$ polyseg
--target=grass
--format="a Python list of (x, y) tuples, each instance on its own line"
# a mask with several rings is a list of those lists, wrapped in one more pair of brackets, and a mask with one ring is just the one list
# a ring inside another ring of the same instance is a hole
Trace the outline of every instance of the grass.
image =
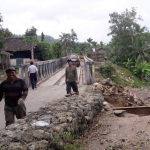
[(113, 77), (113, 81), (117, 83), (122, 85), (123, 86), (135, 87), (140, 88), (143, 86), (144, 86), (141, 80), (135, 76), (127, 69), (120, 66), (114, 65), (113, 65), (116, 71), (115, 73), (116, 77)]
[(98, 75), (103, 77), (101, 78), (111, 78), (112, 81), (116, 83), (125, 87), (127, 86), (127, 87), (142, 88), (140, 87), (144, 86), (142, 81), (131, 73), (130, 71), (120, 66), (115, 65), (109, 62), (110, 63), (108, 63), (105, 65), (100, 66), (99, 70), (97, 70), (100, 75)]
[(53, 142), (52, 146), (54, 149), (61, 150), (81, 150), (80, 147), (83, 146), (83, 142), (80, 141), (76, 139), (76, 137), (70, 132), (64, 132), (59, 134), (57, 133), (56, 133), (52, 136), (54, 136), (53, 138)]

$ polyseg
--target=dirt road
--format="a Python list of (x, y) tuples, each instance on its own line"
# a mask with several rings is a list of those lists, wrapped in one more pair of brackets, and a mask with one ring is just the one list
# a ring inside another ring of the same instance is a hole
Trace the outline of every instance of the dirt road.
[(130, 114), (126, 114), (125, 117), (118, 117), (114, 115), (109, 112), (104, 112), (99, 115), (92, 126), (90, 127), (90, 131), (86, 130), (83, 141), (85, 142), (85, 146), (82, 150), (132, 150), (149, 150), (150, 148), (150, 120), (149, 116), (146, 116), (140, 117), (137, 115)]
[[(147, 113), (147, 117), (146, 115), (139, 114), (139, 115), (135, 114), (131, 114), (126, 112), (124, 116), (121, 117), (115, 116), (112, 110), (108, 110), (110, 111), (105, 111), (100, 113), (94, 121), (83, 135), (84, 135), (82, 139), (84, 141), (85, 145), (82, 149), (83, 150), (150, 150), (150, 117)], [(143, 97), (145, 105), (150, 107), (150, 90), (146, 89), (130, 89), (131, 91), (139, 97)]]
[[(65, 96), (66, 92), (65, 78), (64, 76), (65, 72), (65, 68), (63, 69), (53, 76), (46, 81), (38, 85), (37, 89), (33, 90), (30, 87), (29, 92), (29, 93), (26, 99), (25, 104), (27, 108), (27, 112), (37, 111), (40, 107), (45, 105), (48, 102), (50, 102), (63, 97)], [(4, 101), (0, 102), (0, 119), (1, 117), (0, 125), (0, 129), (1, 129), (5, 127), (4, 110)], [(79, 92), (82, 93), (84, 91), (85, 87), (85, 85), (81, 84), (79, 84)], [(79, 76), (80, 72), (80, 68), (81, 67), (77, 68), (78, 74)]]

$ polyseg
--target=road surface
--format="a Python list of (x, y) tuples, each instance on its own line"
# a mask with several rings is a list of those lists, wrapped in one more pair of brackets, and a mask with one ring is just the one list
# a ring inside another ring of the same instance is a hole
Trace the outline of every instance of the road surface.
[[(27, 109), (27, 113), (29, 112), (36, 111), (42, 106), (44, 106), (47, 102), (51, 102), (56, 100), (57, 99), (62, 98), (64, 97), (66, 93), (65, 76), (65, 68), (64, 68), (58, 72), (58, 73), (54, 75), (44, 82), (37, 86), (37, 89), (31, 90), (33, 89), (29, 88), (29, 92), (27, 97), (25, 103)], [(5, 126), (4, 109), (4, 101), (1, 101), (0, 104), (0, 119), (1, 117), (0, 125), (0, 129), (3, 129)], [(83, 66), (81, 66), (81, 72), (82, 81), (79, 77), (80, 81), (79, 88), (79, 92), (81, 93), (84, 91), (85, 87), (86, 86), (82, 84), (85, 82), (83, 78), (84, 78), (84, 74)], [(80, 74), (80, 67), (77, 68), (78, 74), (79, 76)]]

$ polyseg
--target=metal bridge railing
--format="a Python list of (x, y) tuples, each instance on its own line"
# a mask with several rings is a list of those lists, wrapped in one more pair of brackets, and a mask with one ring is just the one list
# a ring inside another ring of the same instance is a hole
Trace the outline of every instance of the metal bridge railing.
[[(36, 62), (34, 64), (38, 69), (38, 83), (39, 83), (45, 80), (46, 79), (55, 72), (66, 65), (67, 63), (67, 57), (63, 57), (62, 59), (57, 59), (44, 61)], [(31, 65), (29, 64), (23, 64), (19, 66), (19, 77), (23, 79), (26, 83), (29, 88), (30, 85), (30, 81), (28, 77), (28, 67)]]
[(86, 56), (84, 56), (84, 61), (85, 71), (86, 83), (89, 85), (94, 83), (95, 81), (95, 72), (94, 61)]

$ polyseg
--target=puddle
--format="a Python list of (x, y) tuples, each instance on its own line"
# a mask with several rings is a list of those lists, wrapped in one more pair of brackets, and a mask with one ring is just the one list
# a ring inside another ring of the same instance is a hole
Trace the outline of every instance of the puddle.
[(114, 107), (113, 110), (126, 110), (126, 112), (132, 114), (136, 114), (140, 116), (146, 116), (150, 115), (150, 107), (146, 106), (140, 106), (136, 107)]

